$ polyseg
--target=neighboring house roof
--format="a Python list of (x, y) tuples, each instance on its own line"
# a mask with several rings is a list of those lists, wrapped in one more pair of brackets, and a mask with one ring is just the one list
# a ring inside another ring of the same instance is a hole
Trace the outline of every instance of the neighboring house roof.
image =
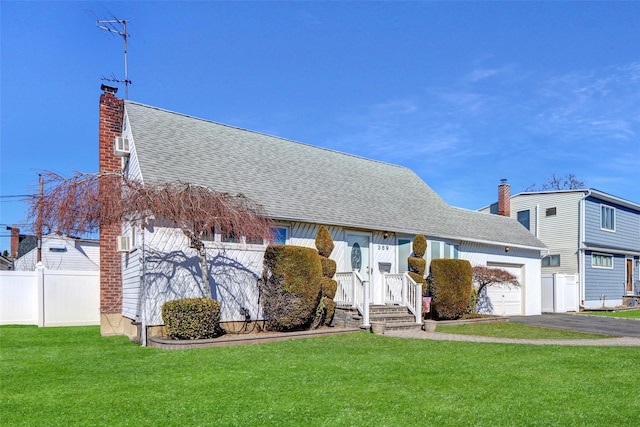
[(27, 235), (25, 236), (20, 236), (21, 238), (19, 242), (18, 258), (22, 257), (37, 247), (37, 237), (32, 235)]
[(434, 237), (495, 243), (534, 248), (545, 248), (543, 244), (515, 220), (451, 207), (410, 169), (192, 117), (125, 100), (126, 113), (142, 178), (146, 182), (190, 182), (200, 184), (221, 192), (241, 193), (262, 205), (271, 218), (375, 230), (415, 234), (421, 233)]
[[(99, 270), (99, 242), (95, 240), (77, 239), (66, 236), (55, 234), (43, 235), (42, 252), (42, 261), (46, 268), (54, 270), (87, 270), (92, 271)], [(37, 248), (33, 247), (30, 251), (21, 256), (14, 261), (15, 270), (34, 270), (36, 266), (36, 254)]]
[(0, 255), (0, 271), (12, 270), (13, 266), (13, 262), (14, 261), (9, 258), (2, 255)]

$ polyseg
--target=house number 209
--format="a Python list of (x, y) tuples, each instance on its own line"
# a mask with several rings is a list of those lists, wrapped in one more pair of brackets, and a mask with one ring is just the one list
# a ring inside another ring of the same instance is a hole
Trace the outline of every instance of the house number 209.
[(378, 245), (378, 250), (389, 250), (389, 245)]

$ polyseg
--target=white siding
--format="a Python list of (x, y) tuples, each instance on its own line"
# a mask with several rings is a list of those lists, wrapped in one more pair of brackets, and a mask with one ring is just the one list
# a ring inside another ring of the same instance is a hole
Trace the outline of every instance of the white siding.
[[(516, 195), (511, 198), (511, 216), (516, 219), (518, 211), (530, 209), (531, 231), (549, 247), (549, 255), (560, 255), (561, 262), (560, 267), (545, 267), (541, 269), (544, 274), (558, 273), (567, 274), (578, 274), (578, 239), (580, 218), (579, 213), (580, 201), (584, 194), (580, 192), (563, 192), (559, 193), (550, 193), (525, 195)], [(556, 207), (556, 216), (546, 216), (546, 209)]]
[[(139, 314), (147, 325), (162, 324), (161, 309), (164, 302), (181, 298), (202, 297), (200, 260), (197, 252), (189, 247), (188, 240), (179, 229), (155, 227), (145, 234), (144, 245), (144, 277), (139, 288), (135, 288), (135, 277), (131, 277), (131, 283), (123, 297), (123, 306), (132, 311), (139, 304)], [(264, 245), (250, 245), (230, 243), (207, 242), (207, 260), (212, 297), (222, 303), (221, 321), (235, 321), (244, 320), (240, 308), (246, 308), (254, 321), (262, 315), (259, 304), (257, 283), (262, 274), (263, 264)]]
[[(43, 236), (42, 251), (42, 262), (47, 269), (52, 270), (98, 271), (99, 267), (82, 252), (77, 249), (75, 240), (67, 237), (55, 235)], [(16, 270), (25, 271), (31, 271), (35, 269), (37, 256), (37, 249), (34, 249), (16, 260), (14, 264)], [(63, 252), (58, 252), (61, 248)]]
[[(171, 228), (148, 226), (143, 238), (138, 238), (136, 250), (123, 257), (123, 311), (126, 317), (139, 318), (149, 325), (162, 324), (161, 307), (164, 302), (175, 299), (202, 296), (199, 258), (195, 250), (191, 249), (186, 238), (180, 230)], [(262, 318), (257, 284), (263, 273), (264, 245), (247, 245), (243, 243), (224, 243), (216, 236), (217, 242), (207, 242), (207, 259), (213, 298), (222, 303), (222, 321), (243, 321), (242, 309), (247, 309), (254, 320)], [(459, 258), (471, 260), (472, 265), (486, 265), (490, 262), (521, 266), (524, 285), (522, 292), (523, 297), (522, 314), (540, 314), (540, 260), (538, 251), (513, 249), (505, 254), (503, 246), (462, 244), (459, 248)], [(390, 272), (397, 272), (398, 268), (396, 236), (392, 233), (385, 238), (382, 232), (367, 233), (370, 237), (371, 289), (374, 303), (383, 303), (384, 288), (381, 267), (389, 267)], [(315, 239), (319, 226), (315, 224), (281, 222), (289, 228), (288, 244), (292, 245), (315, 248)], [(327, 227), (334, 241), (334, 249), (330, 257), (337, 262), (337, 271), (349, 271), (346, 235), (351, 232), (364, 233), (338, 227)]]
[(468, 260), (472, 266), (482, 265), (480, 266), (503, 265), (510, 268), (519, 267), (521, 270), (521, 277), (522, 315), (536, 315), (541, 314), (541, 272), (539, 251), (514, 248), (505, 253), (505, 246), (495, 246), (482, 244), (462, 242), (460, 246), (459, 258)]

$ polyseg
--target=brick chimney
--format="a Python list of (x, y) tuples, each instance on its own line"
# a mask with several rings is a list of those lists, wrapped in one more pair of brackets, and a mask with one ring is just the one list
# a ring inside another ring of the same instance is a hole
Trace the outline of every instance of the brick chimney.
[(510, 184), (507, 183), (507, 179), (501, 179), (501, 183), (498, 187), (498, 215), (510, 217), (511, 216), (510, 195)]
[[(117, 252), (116, 239), (121, 232), (121, 225), (100, 227), (100, 294), (101, 328), (102, 335), (109, 335), (121, 333), (117, 325), (121, 319), (122, 303), (122, 264), (121, 255)], [(117, 88), (111, 87), (103, 84), (100, 88), (104, 91), (100, 97), (99, 108), (99, 172), (113, 172), (121, 169), (121, 159), (114, 154), (114, 138), (121, 135), (123, 119), (124, 105), (123, 100), (116, 97)]]
[(20, 235), (20, 231), (18, 227), (14, 223), (10, 229), (10, 256), (15, 259), (18, 257), (19, 251)]

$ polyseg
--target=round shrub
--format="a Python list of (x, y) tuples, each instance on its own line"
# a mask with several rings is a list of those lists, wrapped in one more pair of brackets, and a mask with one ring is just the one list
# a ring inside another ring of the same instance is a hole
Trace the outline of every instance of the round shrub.
[(329, 258), (323, 257), (321, 255), (320, 260), (322, 267), (322, 273), (324, 277), (329, 278), (333, 278), (336, 272), (337, 266), (337, 262)]
[(318, 252), (321, 256), (328, 258), (331, 254), (334, 248), (334, 243), (330, 234), (326, 227), (323, 225), (321, 225), (317, 233), (315, 241), (315, 245)]
[(409, 257), (408, 260), (408, 264), (411, 271), (423, 277), (426, 269), (426, 260), (422, 258), (414, 257)]
[(421, 258), (423, 257), (426, 252), (427, 246), (427, 241), (425, 236), (421, 234), (414, 236), (413, 245), (413, 251), (415, 256)]
[(335, 296), (337, 289), (337, 285), (338, 287), (337, 281), (334, 280), (327, 277), (323, 277), (322, 280), (322, 295), (332, 300)]
[(161, 312), (167, 335), (171, 338), (184, 340), (212, 338), (219, 334), (220, 330), (220, 310), (221, 306), (219, 302), (215, 300), (207, 298), (189, 298), (169, 301), (164, 303), (162, 307)]

